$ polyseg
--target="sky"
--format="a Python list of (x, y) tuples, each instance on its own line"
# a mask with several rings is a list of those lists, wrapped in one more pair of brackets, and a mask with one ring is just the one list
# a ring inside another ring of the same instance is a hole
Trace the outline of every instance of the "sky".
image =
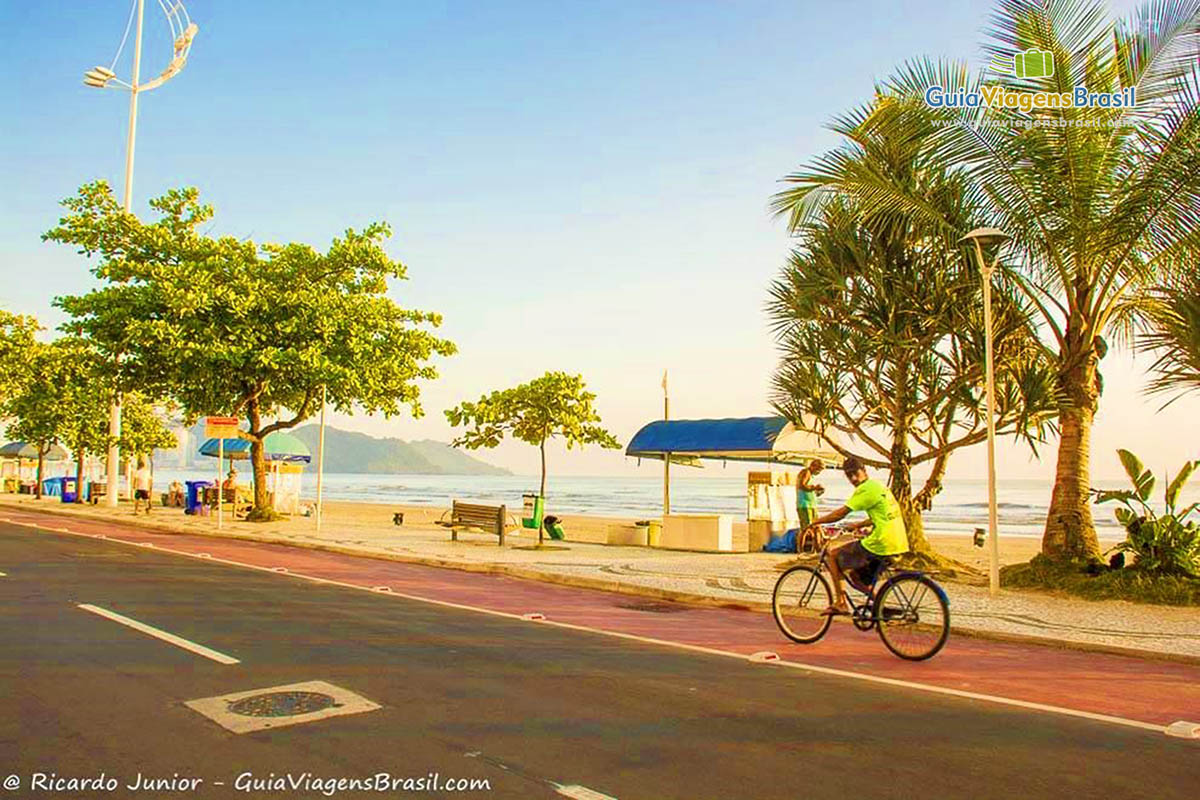
[[(790, 247), (787, 230), (767, 209), (781, 178), (838, 141), (824, 126), (832, 116), (870, 98), (873, 85), (907, 57), (935, 54), (984, 63), (980, 48), (991, 2), (856, 0), (852, 2), (373, 2), (317, 3), (193, 0), (186, 5), (200, 29), (186, 69), (163, 87), (140, 97), (133, 210), (147, 217), (147, 201), (173, 187), (196, 186), (217, 211), (210, 233), (325, 246), (345, 229), (384, 219), (395, 229), (387, 251), (408, 267), (408, 278), (390, 293), (402, 306), (439, 312), (460, 354), (438, 363), (441, 378), (423, 387), (424, 416), (334, 418), (338, 427), (405, 439), (452, 439), (443, 409), (554, 369), (584, 374), (606, 424), (623, 443), (662, 412), (661, 376), (669, 369), (672, 416), (694, 418), (769, 414), (768, 387), (776, 356), (762, 306)], [(82, 71), (112, 62), (131, 6), (124, 0), (73, 2), (1, 0), (0, 25), (10, 34), (0, 57), (0, 104), (0, 307), (36, 315), (49, 328), (63, 321), (51, 300), (92, 286), (88, 263), (68, 248), (39, 241), (59, 216), (58, 202), (97, 177), (123, 186), (128, 95), (83, 87)], [(1184, 399), (1161, 411), (1163, 399), (1144, 396), (1146, 360), (1116, 350), (1102, 363), (1107, 385), (1092, 444), (1095, 475), (1120, 475), (1115, 448), (1128, 446), (1160, 473), (1196, 456), (1198, 399)], [(567, 451), (551, 448), (551, 470), (560, 474), (658, 474), (615, 451)], [(1054, 473), (1053, 442), (1036, 459), (1025, 449), (1003, 442), (998, 452), (1000, 477), (1050, 477)], [(170, 56), (169, 34), (156, 2), (147, 3), (143, 78), (158, 74)], [(536, 449), (514, 442), (483, 457), (526, 475), (538, 471)], [(949, 477), (976, 478), (985, 474), (984, 447), (955, 454)], [(116, 67), (127, 75), (131, 46)], [(732, 475), (717, 464), (704, 474)]]

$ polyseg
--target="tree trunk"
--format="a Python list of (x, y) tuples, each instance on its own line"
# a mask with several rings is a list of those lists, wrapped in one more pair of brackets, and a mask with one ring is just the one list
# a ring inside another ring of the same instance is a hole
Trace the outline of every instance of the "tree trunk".
[(42, 496), (42, 487), (44, 467), (44, 458), (46, 449), (42, 443), (39, 443), (38, 448), (37, 470), (36, 474), (35, 499), (41, 500)]
[(1097, 359), (1089, 345), (1087, 355), (1078, 357), (1079, 365), (1062, 373), (1059, 378), (1059, 389), (1065, 401), (1059, 415), (1060, 438), (1055, 481), (1043, 537), (1042, 551), (1047, 557), (1062, 561), (1097, 561), (1102, 558), (1089, 502), (1090, 476), (1090, 434), (1098, 402)]
[(545, 497), (546, 481), (546, 465), (545, 444), (545, 440), (543, 440), (540, 445), (541, 459), (541, 480), (539, 494), (543, 499)]
[(77, 458), (75, 482), (76, 492), (75, 503), (80, 504), (84, 503), (83, 481), (84, 471), (84, 465), (86, 458), (86, 448), (81, 445), (77, 448)]
[(257, 400), (252, 400), (246, 405), (250, 424), (251, 450), (251, 461), (254, 490), (254, 506), (248, 518), (252, 521), (268, 521), (274, 519), (275, 515), (269, 501), (266, 482), (264, 438), (258, 433), (261, 429), (261, 416)]
[(922, 509), (918, 505), (913, 496), (910, 459), (906, 443), (899, 437), (894, 441), (891, 453), (889, 486), (900, 508), (907, 533), (911, 551), (918, 554), (932, 554), (933, 550), (925, 537), (921, 513)]

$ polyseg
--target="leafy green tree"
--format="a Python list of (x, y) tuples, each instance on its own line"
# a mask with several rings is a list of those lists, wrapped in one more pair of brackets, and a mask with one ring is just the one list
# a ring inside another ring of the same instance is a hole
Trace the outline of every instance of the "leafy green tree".
[(599, 425), (601, 420), (593, 404), (596, 396), (587, 390), (582, 376), (558, 372), (548, 372), (543, 376), (509, 389), (495, 391), (474, 402), (465, 402), (444, 412), (452, 427), (467, 426), (465, 433), (453, 442), (453, 446), (471, 449), (494, 448), (507, 436), (538, 447), (541, 458), (540, 495), (544, 497), (546, 488), (546, 442), (553, 438), (565, 439), (568, 449), (593, 444), (609, 449), (617, 449), (621, 446), (613, 436)]
[(29, 352), (23, 379), (17, 393), (11, 397), (6, 407), (7, 414), (14, 419), (5, 432), (9, 437), (33, 444), (38, 450), (35, 496), (41, 499), (45, 458), (62, 437), (71, 418), (71, 408), (65, 397), (64, 388), (70, 385), (79, 366), (71, 357), (69, 348), (59, 343), (48, 344), (35, 342)]
[(0, 308), (0, 409), (19, 388), (28, 374), (31, 357), (35, 347), (35, 335), (40, 328), (33, 317), (13, 314)]
[[(992, 16), (985, 52), (1002, 62), (1032, 48), (1053, 53), (1052, 76), (972, 75), (966, 64), (922, 58), (908, 62), (876, 91), (883, 97), (873, 122), (895, 139), (921, 138), (927, 155), (966, 180), (979, 220), (1012, 234), (1006, 275), (1034, 307), (1045, 346), (1054, 363), (1060, 436), (1055, 481), (1043, 537), (1043, 554), (1060, 561), (1097, 560), (1101, 554), (1089, 504), (1090, 434), (1102, 390), (1097, 365), (1107, 349), (1104, 336), (1127, 334), (1139, 308), (1129, 301), (1166, 265), (1195, 250), (1200, 232), (1200, 72), (1194, 50), (1200, 27), (1200, 1), (1148, 2), (1125, 22), (1113, 23), (1100, 0), (1000, 0)], [(835, 159), (818, 172), (789, 178), (800, 185), (782, 196), (797, 218), (805, 214), (814, 192), (849, 194), (879, 213), (906, 213), (945, 227), (951, 237), (965, 232), (912, 189), (869, 171), (843, 171)], [(929, 108), (925, 94), (935, 86), (946, 97), (976, 90), (984, 83), (1011, 91), (1072, 93), (1077, 85), (1098, 93), (1135, 88), (1136, 107), (1001, 107), (977, 106)]]
[(59, 439), (67, 449), (73, 453), (76, 463), (76, 503), (83, 503), (83, 475), (88, 453), (106, 451), (109, 443), (109, 408), (112, 397), (111, 383), (105, 379), (104, 366), (95, 350), (84, 340), (74, 337), (65, 337), (55, 341), (54, 345), (62, 355), (63, 367), (59, 372), (58, 401), (62, 409), (58, 430)]
[(1145, 313), (1143, 332), (1137, 341), (1138, 349), (1158, 356), (1150, 369), (1156, 374), (1148, 387), (1152, 393), (1175, 393), (1175, 399), (1190, 392), (1200, 391), (1200, 273), (1195, 272), (1193, 267), (1191, 271), (1182, 271), (1147, 293), (1143, 298)]
[(99, 258), (94, 273), (105, 285), (85, 295), (60, 298), (57, 302), (107, 355), (120, 356), (122, 386), (143, 389), (150, 397), (169, 396), (190, 419), (207, 414), (232, 414), (247, 418), (255, 487), (253, 519), (272, 519), (267, 491), (263, 439), (272, 432), (297, 426), (315, 412), (326, 389), (330, 404), (339, 411), (396, 414), (405, 406), (420, 416), (418, 380), (431, 380), (438, 374), (429, 359), (454, 354), (454, 345), (424, 329), (441, 325), (439, 314), (403, 309), (386, 295), (389, 278), (405, 279), (406, 268), (386, 255), (382, 243), (391, 233), (385, 224), (372, 224), (361, 231), (349, 230), (323, 253), (305, 244), (260, 244), (231, 237), (211, 238), (200, 231), (214, 216), (211, 207), (200, 204), (196, 189), (173, 190), (150, 203), (160, 218), (148, 225), (121, 209), (105, 182), (88, 184), (63, 203), (69, 213), (44, 238), (78, 247), (85, 256)]
[[(841, 149), (817, 159), (815, 169), (835, 161), (843, 173), (869, 172), (883, 176), (937, 209), (952, 226), (931, 225), (909, 213), (874, 214), (852, 195), (827, 199), (793, 227), (799, 243), (770, 291), (768, 313), (779, 344), (780, 363), (773, 378), (774, 407), (799, 427), (813, 431), (844, 456), (856, 456), (866, 464), (889, 471), (889, 483), (902, 511), (915, 559), (930, 566), (949, 566), (935, 555), (923, 533), (922, 512), (932, 507), (953, 452), (986, 439), (986, 404), (984, 394), (984, 337), (979, 272), (963, 255), (952, 230), (972, 227), (964, 182), (922, 157), (920, 140), (888, 138), (872, 125), (873, 106), (865, 106), (836, 121), (834, 129), (846, 139)], [(1054, 408), (1052, 376), (1044, 364), (1019, 296), (1010, 286), (999, 285), (993, 293), (993, 326), (996, 369), (997, 432), (1020, 436), (1032, 444), (1041, 440)], [(913, 467), (929, 469), (923, 485), (914, 492)]]

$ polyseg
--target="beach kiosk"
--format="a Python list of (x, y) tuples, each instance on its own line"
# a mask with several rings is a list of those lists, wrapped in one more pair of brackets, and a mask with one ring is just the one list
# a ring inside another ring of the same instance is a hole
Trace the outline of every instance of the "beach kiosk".
[[(299, 514), (301, 479), (303, 465), (311, 462), (311, 453), (303, 441), (291, 434), (278, 431), (267, 434), (264, 440), (264, 458), (267, 470), (267, 487), (276, 511), (289, 514)], [(251, 456), (251, 443), (247, 438), (225, 438), (222, 442), (211, 438), (200, 445), (199, 454), (210, 457), (221, 457), (231, 462), (249, 460)]]
[[(641, 428), (627, 446), (626, 455), (682, 463), (700, 459), (802, 465), (814, 458), (836, 461), (838, 456), (824, 440), (811, 432), (798, 428), (782, 416), (740, 418), (654, 421)], [(664, 509), (660, 546), (672, 549), (726, 552), (757, 551), (772, 533), (782, 532), (795, 514), (795, 488), (788, 476), (769, 472), (750, 472), (747, 488), (747, 524), (736, 523), (732, 514), (676, 514)]]

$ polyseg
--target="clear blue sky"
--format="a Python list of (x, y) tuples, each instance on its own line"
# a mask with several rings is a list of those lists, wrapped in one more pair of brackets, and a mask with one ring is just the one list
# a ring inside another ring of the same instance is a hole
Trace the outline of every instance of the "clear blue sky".
[[(201, 29), (185, 71), (141, 100), (134, 192), (136, 212), (147, 214), (146, 199), (176, 185), (196, 185), (218, 211), (213, 231), (269, 241), (304, 240), (322, 248), (344, 228), (383, 218), (395, 227), (390, 252), (408, 265), (411, 279), (392, 289), (401, 304), (441, 312), (461, 354), (442, 363), (443, 379), (425, 390), (425, 419), (342, 420), (345, 427), (405, 438), (450, 438), (441, 409), (551, 368), (582, 372), (596, 391), (606, 420), (623, 441), (661, 411), (660, 372), (669, 367), (675, 416), (763, 414), (774, 355), (762, 312), (766, 288), (789, 248), (785, 231), (766, 211), (778, 178), (836, 141), (822, 126), (830, 116), (870, 97), (873, 83), (913, 54), (942, 54), (980, 62), (979, 45), (990, 2), (836, 2), (376, 3), (193, 2), (187, 6)], [(112, 60), (130, 6), (125, 2), (9, 2), (0, 5), (4, 117), (0, 160), (0, 305), (58, 323), (52, 296), (82, 289), (90, 280), (81, 257), (38, 238), (57, 219), (57, 202), (94, 177), (122, 185), (127, 95), (82, 87), (82, 70)], [(1187, 401), (1152, 419), (1159, 403), (1141, 398), (1138, 367), (1116, 355), (1095, 448), (1099, 473), (1117, 473), (1112, 448), (1133, 445), (1160, 469), (1197, 454), (1170, 432), (1192, 424), (1200, 404)], [(148, 3), (143, 76), (158, 74), (170, 54), (166, 28), (156, 3)], [(591, 473), (632, 470), (615, 452), (555, 457), (562, 472)], [(1032, 465), (1024, 451), (1003, 452), (1008, 475), (1051, 474), (1052, 464)], [(522, 471), (536, 470), (536, 455), (522, 447), (504, 447), (491, 459)], [(951, 474), (978, 475), (982, 450), (958, 457)]]

